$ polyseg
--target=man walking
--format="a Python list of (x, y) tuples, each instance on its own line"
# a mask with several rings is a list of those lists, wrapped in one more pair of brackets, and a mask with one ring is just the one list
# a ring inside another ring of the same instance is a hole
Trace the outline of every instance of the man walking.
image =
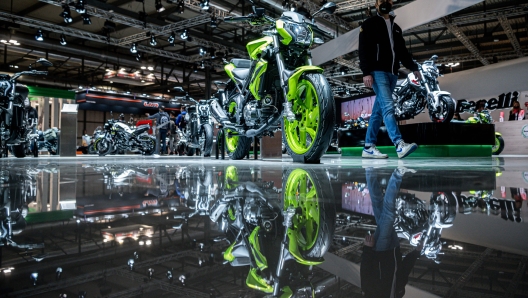
[(420, 80), (422, 79), (418, 66), (413, 60), (411, 55), (406, 48), (401, 29), (394, 21), (395, 17), (389, 14), (392, 8), (393, 0), (376, 0), (377, 14), (364, 21), (361, 27), (359, 37), (359, 51), (360, 67), (363, 73), (363, 82), (367, 88), (373, 88), (376, 96), (366, 135), (365, 146), (362, 153), (362, 158), (387, 158), (387, 154), (382, 154), (376, 147), (377, 135), (383, 120), (391, 140), (394, 144), (399, 158), (405, 158), (419, 147), (415, 143), (409, 144), (404, 142), (400, 133), (394, 113), (394, 104), (391, 93), (395, 89), (400, 61), (406, 67), (413, 71), (415, 76)]
[(161, 153), (165, 155), (166, 149), (166, 140), (170, 116), (165, 112), (165, 108), (162, 104), (159, 108), (159, 112), (153, 115), (146, 113), (147, 119), (156, 119), (156, 129), (158, 130), (160, 138), (159, 137), (160, 142), (158, 146), (158, 150), (161, 149)]

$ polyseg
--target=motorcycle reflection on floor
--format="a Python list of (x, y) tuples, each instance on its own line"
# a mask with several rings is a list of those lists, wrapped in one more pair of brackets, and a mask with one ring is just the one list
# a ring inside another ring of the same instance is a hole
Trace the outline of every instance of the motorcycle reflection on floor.
[(418, 246), (423, 240), (423, 247), (421, 254), (437, 263), (441, 262), (440, 258), (442, 246), (441, 235), (442, 229), (451, 227), (456, 216), (456, 208), (457, 204), (455, 196), (449, 192), (435, 192), (431, 194), (429, 209), (427, 209), (425, 202), (409, 194), (400, 194), (397, 199), (397, 214), (395, 222), (395, 227), (399, 238), (403, 238), (409, 240), (411, 245)]
[(52, 155), (57, 155), (59, 151), (59, 139), (60, 131), (54, 127), (47, 130), (43, 132), (39, 130), (34, 134), (29, 135), (30, 142), (30, 146), (29, 148), (34, 157), (38, 157), (38, 152), (45, 149)]
[(325, 196), (332, 189), (324, 171), (298, 169), (288, 169), (283, 171), (282, 188), (278, 190), (271, 182), (253, 181), (253, 179), (244, 179), (233, 165), (225, 170), (223, 180), (219, 181), (219, 196), (211, 208), (210, 217), (226, 235), (225, 240), (230, 244), (223, 256), (225, 262), (235, 266), (249, 266), (249, 272), (246, 281), (248, 287), (267, 293), (276, 297), (290, 297), (300, 295), (312, 296), (316, 291), (309, 280), (313, 265), (321, 264), (324, 260), (323, 256), (329, 248), (333, 235), (336, 214), (332, 196)]

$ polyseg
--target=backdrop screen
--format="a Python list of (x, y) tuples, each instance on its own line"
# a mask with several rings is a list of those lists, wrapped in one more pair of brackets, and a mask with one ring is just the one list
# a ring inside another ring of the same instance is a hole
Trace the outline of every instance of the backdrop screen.
[[(341, 124), (346, 120), (352, 119), (356, 119), (361, 116), (366, 120), (368, 120), (372, 112), (372, 108), (375, 100), (375, 95), (371, 95), (373, 96), (369, 96), (351, 100), (342, 102), (341, 105)], [(348, 112), (349, 116), (345, 116), (345, 112)]]

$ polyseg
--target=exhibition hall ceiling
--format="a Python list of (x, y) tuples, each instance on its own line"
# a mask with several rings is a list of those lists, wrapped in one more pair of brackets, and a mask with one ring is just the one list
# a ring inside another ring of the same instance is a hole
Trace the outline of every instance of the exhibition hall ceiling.
[[(173, 87), (182, 86), (194, 97), (205, 96), (208, 87), (215, 91), (216, 86), (207, 86), (205, 81), (227, 80), (222, 68), (224, 59), (246, 56), (245, 43), (260, 36), (259, 28), (223, 22), (224, 16), (239, 16), (251, 13), (250, 1), (224, 0), (92, 0), (76, 1), (46, 0), (8, 0), (0, 2), (0, 39), (7, 41), (0, 49), (3, 61), (1, 72), (14, 72), (25, 69), (39, 57), (46, 57), (54, 64), (48, 77), (25, 78), (23, 83), (72, 89), (82, 86), (146, 93), (158, 93), (169, 99), (183, 94), (175, 94)], [(491, 63), (518, 58), (526, 54), (528, 47), (528, 4), (521, 0), (488, 0), (436, 21), (408, 30), (404, 35), (408, 47), (418, 61), (422, 61), (436, 53), (444, 65), (451, 63), (457, 66), (445, 68), (445, 72), (453, 72), (482, 66), (484, 61)], [(373, 8), (374, 0), (347, 0), (338, 2), (335, 15), (321, 15), (315, 19), (322, 28), (341, 35), (359, 26)], [(334, 83), (341, 81), (353, 85), (361, 82), (361, 76), (348, 66), (357, 65), (357, 53), (354, 52), (322, 65)], [(312, 13), (322, 5), (319, 1), (255, 0), (257, 6), (264, 7), (270, 16), (277, 16), (286, 8), (305, 9)], [(131, 74), (136, 72), (136, 79), (114, 80), (107, 70)], [(402, 0), (394, 2), (396, 9), (414, 1)], [(35, 40), (39, 29), (42, 35), (42, 41)], [(147, 84), (139, 76), (149, 79)], [(16, 44), (8, 42), (16, 39)]]

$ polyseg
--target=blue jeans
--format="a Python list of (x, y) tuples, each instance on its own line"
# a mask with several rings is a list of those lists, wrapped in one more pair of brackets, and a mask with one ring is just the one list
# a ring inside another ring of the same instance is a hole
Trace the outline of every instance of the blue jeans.
[(161, 153), (166, 153), (166, 144), (167, 130), (165, 129), (161, 129), (159, 130), (160, 136), (160, 145)]
[(384, 122), (391, 140), (396, 146), (402, 139), (394, 113), (394, 102), (392, 97), (392, 93), (396, 85), (397, 80), (397, 76), (387, 72), (379, 71), (373, 71), (371, 74), (373, 78), (373, 88), (376, 96), (370, 119), (365, 142), (365, 146), (371, 146), (376, 144), (377, 140), (377, 135), (383, 121)]
[(375, 243), (373, 250), (376, 251), (384, 251), (391, 250), (399, 246), (399, 239), (395, 230), (394, 227), (396, 208), (396, 198), (400, 188), (402, 177), (395, 169), (389, 181), (384, 195), (383, 196), (382, 188), (378, 180), (377, 173), (375, 169), (366, 169), (366, 178), (375, 218), (377, 225), (374, 235)]

